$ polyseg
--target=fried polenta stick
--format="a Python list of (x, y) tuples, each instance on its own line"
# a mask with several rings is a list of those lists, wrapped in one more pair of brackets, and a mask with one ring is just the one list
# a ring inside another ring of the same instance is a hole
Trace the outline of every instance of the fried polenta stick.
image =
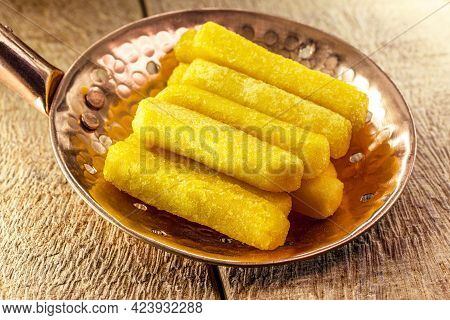
[(303, 172), (303, 163), (297, 156), (280, 148), (262, 141), (235, 128), (188, 109), (152, 98), (148, 98), (140, 102), (135, 118), (132, 123), (133, 131), (139, 135), (149, 145), (154, 145), (192, 159), (204, 164), (209, 167), (264, 190), (274, 192), (293, 191), (299, 188)]
[(304, 180), (299, 190), (292, 192), (293, 210), (301, 213), (307, 216), (317, 219), (325, 219), (332, 215), (338, 208), (342, 200), (344, 184), (339, 180), (337, 178), (336, 170), (331, 162), (326, 171), (320, 176), (314, 179), (308, 180)]
[(291, 210), (292, 206), (292, 199), (287, 192), (273, 192), (265, 191), (250, 185), (234, 178), (218, 172), (190, 159), (181, 156), (179, 157), (189, 161), (189, 168), (195, 168), (200, 171), (210, 175), (217, 175), (220, 179), (229, 183), (236, 184), (242, 188), (254, 194), (267, 200), (281, 210), (286, 217), (288, 216)]
[(196, 34), (196, 30), (194, 29), (189, 29), (184, 33), (176, 44), (177, 50), (174, 50), (176, 59), (181, 62), (188, 62), (192, 61), (195, 57), (191, 49), (193, 40)]
[[(358, 91), (355, 87), (321, 72), (310, 69), (295, 61), (276, 54), (213, 22), (206, 22), (196, 33), (192, 40), (192, 33), (189, 39), (185, 38), (184, 46), (175, 47), (176, 56), (183, 62), (188, 63), (192, 61), (192, 57), (198, 57), (233, 69), (292, 93), (302, 98), (307, 99), (340, 114), (351, 121), (355, 132), (364, 125), (368, 108), (368, 98), (365, 93)], [(188, 47), (190, 52), (185, 52)], [(188, 46), (191, 40), (192, 45)]]
[(285, 150), (290, 151), (296, 155), (303, 161), (304, 167), (304, 171), (303, 178), (308, 179), (314, 178), (320, 175), (328, 167), (330, 154), (329, 145), (327, 140), (324, 136), (308, 131), (271, 117), (250, 108), (246, 107), (214, 94), (191, 86), (181, 85), (171, 85), (167, 87), (156, 96), (157, 99), (185, 107), (232, 126), (250, 134), (262, 140), (277, 146)]
[(172, 72), (167, 82), (168, 85), (175, 84), (177, 84), (181, 82), (182, 78), (186, 71), (188, 67), (188, 64), (180, 63)]
[(189, 166), (189, 162), (179, 162), (173, 157), (167, 157), (163, 151), (155, 149), (145, 150), (142, 145), (133, 138), (115, 144), (109, 148), (103, 172), (105, 179), (127, 193), (159, 209), (164, 210), (193, 222), (207, 226), (232, 238), (262, 250), (272, 250), (284, 244), (289, 227), (289, 223), (284, 213), (278, 208), (267, 200), (226, 179), (222, 179), (220, 175), (210, 174)]
[(339, 114), (289, 93), (276, 87), (233, 70), (201, 59), (195, 59), (188, 68), (184, 67), (177, 72), (176, 82), (197, 87), (224, 97), (280, 120), (325, 136), (329, 142), (331, 157), (336, 159), (344, 156), (347, 152), (350, 144), (352, 129), (350, 121)]

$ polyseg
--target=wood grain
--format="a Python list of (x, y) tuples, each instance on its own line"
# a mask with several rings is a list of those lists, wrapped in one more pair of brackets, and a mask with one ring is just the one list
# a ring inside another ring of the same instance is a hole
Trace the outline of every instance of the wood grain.
[[(47, 119), (27, 105), (4, 87), (0, 88), (0, 299), (177, 299), (211, 299), (216, 298), (206, 266), (156, 249), (127, 235), (104, 220), (87, 207), (67, 183), (54, 158), (50, 143)], [(51, 62), (65, 70), (79, 54), (98, 38), (124, 24), (143, 17), (138, 1), (56, 1), (18, 1), (0, 2), (0, 21), (11, 26), (17, 35)]]
[(413, 112), (417, 127), (418, 139), (418, 154), (414, 173), (404, 193), (385, 218), (367, 233), (342, 248), (308, 261), (283, 266), (247, 269), (237, 268), (220, 268), (227, 297), (233, 299), (438, 299), (449, 299), (450, 237), (449, 170), (450, 110), (448, 103), (450, 99), (450, 22), (450, 5), (414, 26), (419, 21), (443, 5), (445, 1), (328, 1), (249, 0), (185, 1), (163, 1), (147, 0), (147, 8), (150, 14), (173, 10), (208, 7), (240, 8), (284, 16), (315, 27), (338, 36), (368, 54), (382, 48), (371, 56), (388, 74), (399, 88)]

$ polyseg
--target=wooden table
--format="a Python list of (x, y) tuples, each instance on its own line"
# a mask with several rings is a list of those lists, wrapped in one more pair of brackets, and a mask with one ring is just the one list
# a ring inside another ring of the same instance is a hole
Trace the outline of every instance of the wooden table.
[(414, 113), (418, 132), (418, 154), (414, 173), (403, 194), (385, 218), (367, 233), (342, 248), (308, 261), (281, 266), (260, 268), (216, 268), (160, 251), (125, 234), (106, 222), (85, 205), (66, 182), (55, 161), (50, 144), (47, 119), (33, 110), (13, 93), (0, 86), (0, 299), (139, 299), (214, 299), (218, 298), (239, 299), (374, 299), (391, 298), (410, 299), (449, 298), (450, 234), (449, 176), (450, 112), (450, 5), (436, 11), (445, 1), (356, 1), (221, 0), (213, 1), (173, 0), (120, 1), (116, 0), (84, 1), (80, 0), (8, 1), (0, 0), (0, 21), (11, 26), (21, 38), (51, 62), (64, 70), (86, 48), (98, 38), (128, 22), (165, 11), (203, 7), (229, 7), (249, 9), (284, 16), (335, 34), (366, 53), (376, 52), (371, 56), (396, 83)]

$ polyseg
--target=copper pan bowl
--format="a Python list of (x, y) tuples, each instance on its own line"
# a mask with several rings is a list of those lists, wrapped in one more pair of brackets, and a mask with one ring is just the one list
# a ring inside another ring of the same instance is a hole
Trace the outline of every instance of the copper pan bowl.
[[(51, 139), (56, 157), (66, 178), (85, 201), (101, 216), (130, 234), (162, 249), (213, 264), (247, 266), (278, 264), (306, 259), (340, 246), (355, 238), (372, 226), (387, 212), (400, 195), (412, 171), (416, 150), (416, 135), (412, 115), (399, 91), (385, 73), (372, 61), (356, 49), (335, 37), (313, 28), (283, 18), (252, 12), (233, 10), (208, 9), (203, 10), (172, 12), (143, 19), (127, 25), (98, 41), (78, 58), (62, 78), (62, 72), (47, 63), (18, 39), (5, 26), (0, 29), (0, 73), (3, 81), (10, 85), (36, 107), (49, 115)], [(215, 21), (276, 52), (313, 68), (321, 70), (355, 85), (369, 94), (370, 110), (366, 125), (353, 139), (348, 154), (335, 162), (340, 179), (345, 183), (344, 199), (341, 206), (331, 218), (323, 221), (312, 220), (295, 213), (290, 213), (291, 228), (285, 245), (273, 251), (259, 251), (207, 228), (187, 221), (149, 206), (119, 191), (103, 179), (102, 170), (106, 152), (110, 144), (127, 137), (131, 130), (130, 124), (138, 101), (144, 97), (153, 96), (164, 87), (167, 79), (176, 64), (172, 48), (186, 28), (195, 27), (207, 21)]]

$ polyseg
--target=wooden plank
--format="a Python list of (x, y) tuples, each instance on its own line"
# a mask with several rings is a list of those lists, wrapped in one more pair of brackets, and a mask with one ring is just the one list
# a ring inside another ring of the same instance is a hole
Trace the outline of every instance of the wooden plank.
[[(31, 108), (15, 95), (2, 86), (0, 94), (0, 299), (161, 299), (170, 298), (199, 299), (216, 297), (211, 285), (207, 267), (202, 264), (181, 258), (154, 248), (125, 234), (102, 219), (85, 204), (67, 183), (54, 158), (49, 139), (47, 119)], [(138, 1), (69, 1), (24, 1), (15, 0), (0, 4), (0, 21), (11, 26), (17, 35), (50, 61), (65, 70), (81, 52), (97, 39), (128, 22), (141, 18), (142, 14)], [(46, 30), (54, 36), (49, 36)]]
[[(448, 6), (398, 38), (371, 57), (392, 77), (412, 109), (416, 122), (418, 134), (418, 155), (413, 176), (402, 196), (387, 216), (370, 231), (342, 248), (308, 261), (282, 266), (250, 269), (236, 268), (220, 268), (228, 299), (381, 299), (411, 299), (450, 298), (448, 290), (450, 262), (449, 237), (450, 220), (449, 215), (449, 122), (450, 78), (449, 42), (450, 30), (446, 27), (450, 10)], [(188, 1), (166, 1), (146, 0), (147, 9), (150, 14), (173, 10), (206, 7), (240, 8), (284, 16), (337, 35), (367, 53), (372, 52), (444, 4), (446, 1), (383, 1), (369, 2), (353, 0), (344, 2), (271, 0), (267, 1), (244, 0)]]

